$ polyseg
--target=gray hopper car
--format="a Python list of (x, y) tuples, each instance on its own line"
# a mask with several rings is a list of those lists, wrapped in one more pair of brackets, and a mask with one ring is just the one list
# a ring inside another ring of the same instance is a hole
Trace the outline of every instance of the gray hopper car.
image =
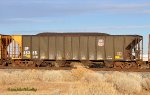
[(143, 38), (141, 37), (143, 36), (135, 35), (112, 35), (97, 33), (98, 34), (86, 33), (77, 34), (75, 33), (52, 33), (48, 35), (41, 35), (43, 34), (37, 35), (32, 35), (27, 36), (27, 35), (22, 36), (23, 48), (23, 59), (33, 59), (52, 60), (95, 60), (99, 61), (104, 60), (111, 60), (116, 61), (114, 60), (127, 61), (131, 61), (140, 60), (140, 55), (142, 52), (142, 45), (141, 43)]

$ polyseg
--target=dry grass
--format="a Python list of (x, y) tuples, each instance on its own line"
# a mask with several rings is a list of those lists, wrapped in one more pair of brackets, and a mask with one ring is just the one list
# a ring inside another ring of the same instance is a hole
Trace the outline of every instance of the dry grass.
[[(40, 70), (0, 70), (0, 95), (150, 95), (150, 78), (149, 76), (145, 77), (141, 76), (145, 73), (141, 74), (142, 73), (135, 73), (115, 72), (96, 72), (80, 67), (76, 69), (70, 71), (56, 70), (58, 71)], [(32, 88), (36, 88), (38, 92), (11, 92), (6, 90), (9, 88), (20, 88), (18, 87), (25, 88), (27, 87)]]

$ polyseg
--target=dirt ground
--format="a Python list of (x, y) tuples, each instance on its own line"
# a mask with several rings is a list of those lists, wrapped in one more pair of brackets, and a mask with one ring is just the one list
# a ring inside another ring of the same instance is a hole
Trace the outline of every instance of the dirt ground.
[[(108, 71), (103, 72), (105, 71), (96, 72), (80, 67), (79, 68), (68, 71), (64, 70), (24, 70), (16, 69), (18, 70), (2, 69), (0, 71), (0, 95), (150, 95), (150, 74), (145, 72), (145, 73), (128, 72)], [(20, 88), (34, 88), (38, 90), (36, 91), (9, 91), (8, 88), (13, 88), (11, 89)]]

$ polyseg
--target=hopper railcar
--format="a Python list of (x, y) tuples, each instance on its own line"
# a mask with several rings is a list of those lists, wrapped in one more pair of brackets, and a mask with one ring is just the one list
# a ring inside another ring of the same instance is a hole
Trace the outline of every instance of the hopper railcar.
[(149, 33), (149, 37), (148, 46), (148, 62), (150, 65), (150, 35)]
[(142, 60), (143, 50), (143, 37), (139, 35), (111, 35), (103, 33), (39, 33), (41, 34), (33, 35), (0, 35), (0, 60), (1, 60), (0, 64), (3, 66), (24, 66), (28, 67), (33, 66), (41, 67), (46, 66), (50, 67), (61, 66), (68, 66), (73, 65), (72, 62), (80, 62), (85, 65), (91, 67), (111, 67), (128, 68), (137, 67), (141, 64)]

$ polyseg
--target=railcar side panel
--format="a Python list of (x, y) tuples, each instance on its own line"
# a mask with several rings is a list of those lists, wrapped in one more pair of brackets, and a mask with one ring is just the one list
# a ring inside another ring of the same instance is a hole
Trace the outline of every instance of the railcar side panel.
[(148, 46), (148, 61), (150, 64), (150, 35), (149, 33), (149, 37)]
[(62, 36), (57, 36), (56, 39), (56, 50), (57, 48), (56, 53), (56, 60), (63, 60), (64, 58), (64, 37)]
[(32, 36), (32, 43), (31, 41), (32, 47), (32, 59), (39, 59), (40, 54), (39, 49), (39, 37), (37, 36)]
[[(135, 50), (134, 49), (136, 43), (135, 40), (136, 36), (122, 36), (113, 35), (115, 36), (107, 35), (101, 35), (97, 36), (97, 35), (92, 36), (88, 35), (54, 35), (46, 36), (34, 35), (26, 36), (28, 35), (23, 35), (22, 40), (22, 49), (23, 55), (22, 53), (23, 59), (36, 59), (55, 60), (98, 60), (96, 61), (105, 60), (116, 60), (114, 61), (120, 60), (124, 61), (127, 60), (132, 61), (134, 56), (135, 55), (131, 53)], [(1, 59), (1, 55), (0, 56)]]
[(65, 39), (65, 44), (64, 42), (65, 46), (65, 59), (67, 60), (71, 60), (72, 58), (72, 47), (71, 42), (72, 44), (72, 40), (71, 36), (66, 36)]
[(22, 39), (23, 44), (22, 42), (23, 53), (23, 59), (31, 59), (31, 36), (23, 36)]
[(49, 57), (49, 51), (48, 38), (47, 36), (43, 36), (43, 38), (41, 35), (40, 40), (40, 59), (48, 59)]
[(55, 60), (56, 58), (56, 37), (54, 36), (49, 36), (49, 59), (51, 60)]
[(96, 60), (96, 37), (94, 36), (89, 36), (88, 45), (88, 52), (89, 60)]
[(2, 43), (1, 34), (0, 37), (0, 60), (1, 58), (2, 52), (1, 54), (2, 50)]
[(114, 60), (114, 39), (113, 38), (115, 37), (111, 36), (106, 36), (105, 43), (105, 48), (106, 60)]
[(114, 48), (115, 54), (115, 60), (123, 60), (124, 58), (124, 46), (125, 42), (124, 44), (125, 40), (124, 42), (124, 36), (114, 36), (114, 46), (115, 50)]
[(88, 58), (88, 36), (81, 36), (80, 39), (80, 60), (87, 60)]
[(105, 58), (105, 36), (97, 36), (96, 42), (97, 52), (97, 60), (104, 60)]
[(79, 60), (79, 37), (77, 36), (75, 37), (74, 35), (72, 38), (72, 58), (73, 56), (72, 60)]

